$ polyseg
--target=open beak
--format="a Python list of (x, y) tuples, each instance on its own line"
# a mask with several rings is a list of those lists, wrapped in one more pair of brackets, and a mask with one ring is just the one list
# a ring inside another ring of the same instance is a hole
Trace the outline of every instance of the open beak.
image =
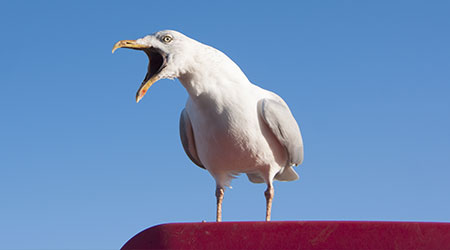
[(136, 40), (123, 40), (118, 42), (113, 46), (112, 53), (119, 48), (127, 48), (139, 50), (143, 50), (147, 55), (149, 59), (148, 70), (146, 75), (142, 83), (137, 92), (136, 97), (137, 104), (144, 96), (148, 90), (152, 85), (152, 84), (162, 78), (159, 75), (160, 71), (166, 66), (166, 58), (164, 53), (150, 46), (136, 43)]

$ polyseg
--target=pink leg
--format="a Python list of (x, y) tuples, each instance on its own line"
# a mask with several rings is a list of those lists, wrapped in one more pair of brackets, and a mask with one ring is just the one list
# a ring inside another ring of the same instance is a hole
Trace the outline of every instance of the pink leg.
[(266, 221), (270, 221), (271, 217), (272, 201), (273, 201), (274, 193), (274, 189), (272, 184), (270, 183), (269, 183), (267, 188), (264, 194), (265, 194), (266, 200)]
[(216, 218), (216, 222), (221, 222), (222, 220), (222, 203), (224, 195), (224, 188), (220, 187), (216, 187), (216, 191), (217, 205)]

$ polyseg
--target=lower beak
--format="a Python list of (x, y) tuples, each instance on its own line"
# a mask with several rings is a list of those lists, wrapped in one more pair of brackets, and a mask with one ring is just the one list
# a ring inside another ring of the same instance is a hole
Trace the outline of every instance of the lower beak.
[(139, 88), (136, 94), (136, 103), (140, 103), (139, 102), (144, 96), (147, 92), (148, 90), (153, 84), (154, 83), (159, 80), (159, 77), (157, 76), (153, 76), (148, 80), (143, 82)]

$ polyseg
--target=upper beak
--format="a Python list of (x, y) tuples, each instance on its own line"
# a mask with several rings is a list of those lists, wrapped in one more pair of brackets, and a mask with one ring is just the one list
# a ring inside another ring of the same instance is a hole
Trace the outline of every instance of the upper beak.
[(139, 44), (135, 41), (137, 40), (122, 40), (118, 42), (113, 46), (112, 53), (113, 53), (119, 48), (123, 48), (140, 49), (144, 49), (149, 47), (150, 46)]
[[(149, 70), (144, 80), (138, 90), (136, 96), (136, 101), (137, 103), (143, 98), (147, 91), (151, 86), (154, 83), (160, 79), (161, 78), (157, 75), (150, 75), (151, 71)], [(112, 53), (113, 53), (119, 48), (128, 48), (142, 50), (150, 48), (148, 45), (139, 44), (134, 40), (122, 40), (118, 42), (113, 46)], [(147, 55), (149, 56), (149, 60), (152, 60), (149, 55), (146, 50)], [(149, 68), (150, 66), (152, 64), (149, 64)]]

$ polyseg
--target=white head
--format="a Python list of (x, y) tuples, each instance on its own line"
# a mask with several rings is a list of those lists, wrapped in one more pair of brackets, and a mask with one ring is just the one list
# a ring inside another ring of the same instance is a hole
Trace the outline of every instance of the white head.
[(170, 30), (163, 30), (136, 40), (123, 40), (116, 43), (113, 48), (112, 52), (119, 48), (128, 48), (145, 51), (149, 59), (148, 71), (136, 95), (136, 101), (139, 102), (143, 97), (152, 84), (161, 79), (168, 78), (176, 78), (188, 70), (189, 62), (192, 59), (195, 48), (202, 44), (176, 31)]

